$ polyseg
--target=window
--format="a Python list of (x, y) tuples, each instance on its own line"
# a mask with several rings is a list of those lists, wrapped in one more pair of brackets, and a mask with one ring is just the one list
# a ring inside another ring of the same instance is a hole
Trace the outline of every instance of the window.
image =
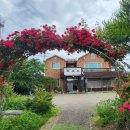
[(85, 68), (102, 68), (102, 63), (98, 62), (89, 62), (85, 64)]
[(84, 67), (89, 69), (90, 70), (97, 71), (99, 69), (97, 68), (102, 68), (102, 63), (100, 62), (89, 62), (85, 64)]
[(92, 58), (90, 59), (95, 59), (95, 54), (93, 53), (91, 53), (90, 57)]
[(60, 69), (60, 63), (52, 63), (52, 68), (55, 69)]

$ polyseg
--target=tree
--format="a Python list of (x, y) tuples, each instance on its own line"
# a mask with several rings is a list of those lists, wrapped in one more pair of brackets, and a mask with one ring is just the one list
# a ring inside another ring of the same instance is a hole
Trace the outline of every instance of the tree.
[(128, 52), (126, 53), (130, 53), (130, 0), (122, 0), (120, 3), (120, 9), (117, 13), (116, 12), (110, 20), (106, 22), (105, 20), (103, 23), (104, 27), (98, 27), (97, 29), (97, 33), (100, 34), (103, 39), (111, 44), (111, 45), (116, 46), (120, 46)]
[(44, 77), (43, 83), (43, 87), (44, 87), (46, 91), (53, 91), (58, 89), (57, 84), (57, 80), (53, 78), (49, 77)]
[(19, 66), (19, 64), (16, 64), (14, 67), (13, 71), (10, 76), (9, 80), (13, 82), (14, 82), (14, 90), (18, 92), (23, 93), (27, 92), (27, 91), (32, 89), (36, 87), (36, 86), (40, 86), (39, 87), (43, 85), (44, 73), (43, 75), (44, 71), (44, 65), (39, 61), (35, 59), (30, 59), (32, 60), (26, 60), (24, 61), (22, 66)]

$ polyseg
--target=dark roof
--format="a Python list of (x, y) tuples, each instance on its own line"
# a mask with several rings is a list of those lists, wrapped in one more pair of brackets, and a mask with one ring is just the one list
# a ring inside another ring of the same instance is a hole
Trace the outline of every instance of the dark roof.
[(86, 78), (114, 78), (118, 76), (118, 72), (114, 71), (106, 71), (102, 72), (85, 72), (84, 75)]
[(74, 60), (70, 59), (70, 60), (65, 61), (70, 64), (76, 63), (78, 61)]

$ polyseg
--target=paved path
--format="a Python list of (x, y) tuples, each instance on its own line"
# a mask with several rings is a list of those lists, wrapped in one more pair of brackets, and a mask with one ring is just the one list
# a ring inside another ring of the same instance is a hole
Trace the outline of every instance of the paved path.
[(97, 103), (103, 100), (109, 99), (113, 99), (115, 98), (115, 94), (113, 93), (88, 93), (84, 94), (63, 94), (55, 96), (54, 100), (54, 104), (58, 107), (62, 109), (60, 116), (58, 120), (58, 124), (61, 124), (77, 126), (82, 126), (83, 130), (89, 130), (89, 124), (88, 119), (90, 115), (90, 111), (94, 109), (95, 108)]

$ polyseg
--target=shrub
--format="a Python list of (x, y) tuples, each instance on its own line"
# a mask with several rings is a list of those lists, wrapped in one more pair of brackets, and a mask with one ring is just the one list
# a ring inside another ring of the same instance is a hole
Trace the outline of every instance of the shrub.
[(24, 113), (23, 114), (19, 116), (15, 116), (7, 118), (0, 118), (0, 130), (39, 130), (41, 126), (45, 124), (48, 120), (51, 117), (55, 115), (59, 112), (59, 110), (55, 108), (52, 109), (47, 113), (45, 115), (41, 115), (43, 116), (37, 114), (30, 111), (24, 111)]
[(0, 130), (38, 130), (43, 123), (45, 122), (44, 118), (43, 118), (39, 115), (36, 114), (29, 111), (25, 111), (22, 115), (13, 117), (5, 118), (1, 119), (0, 122)]
[(117, 127), (121, 126), (122, 124), (123, 126), (122, 122), (124, 121), (124, 117), (123, 114), (118, 111), (118, 110), (120, 103), (119, 99), (111, 100), (110, 99), (108, 100), (98, 103), (96, 107), (98, 116), (100, 117), (98, 121), (97, 120), (97, 124), (99, 124), (99, 125), (104, 127), (105, 126), (108, 124), (113, 124)]
[(21, 110), (25, 110), (27, 105), (27, 100), (30, 98), (27, 96), (16, 95), (16, 96), (9, 97), (11, 98), (6, 102), (5, 107), (6, 110), (9, 109)]
[(44, 114), (48, 112), (53, 106), (52, 101), (53, 97), (51, 93), (43, 91), (44, 90), (38, 89), (40, 90), (36, 90), (36, 92), (34, 98), (28, 100), (27, 103), (27, 108), (36, 113), (40, 114)]

